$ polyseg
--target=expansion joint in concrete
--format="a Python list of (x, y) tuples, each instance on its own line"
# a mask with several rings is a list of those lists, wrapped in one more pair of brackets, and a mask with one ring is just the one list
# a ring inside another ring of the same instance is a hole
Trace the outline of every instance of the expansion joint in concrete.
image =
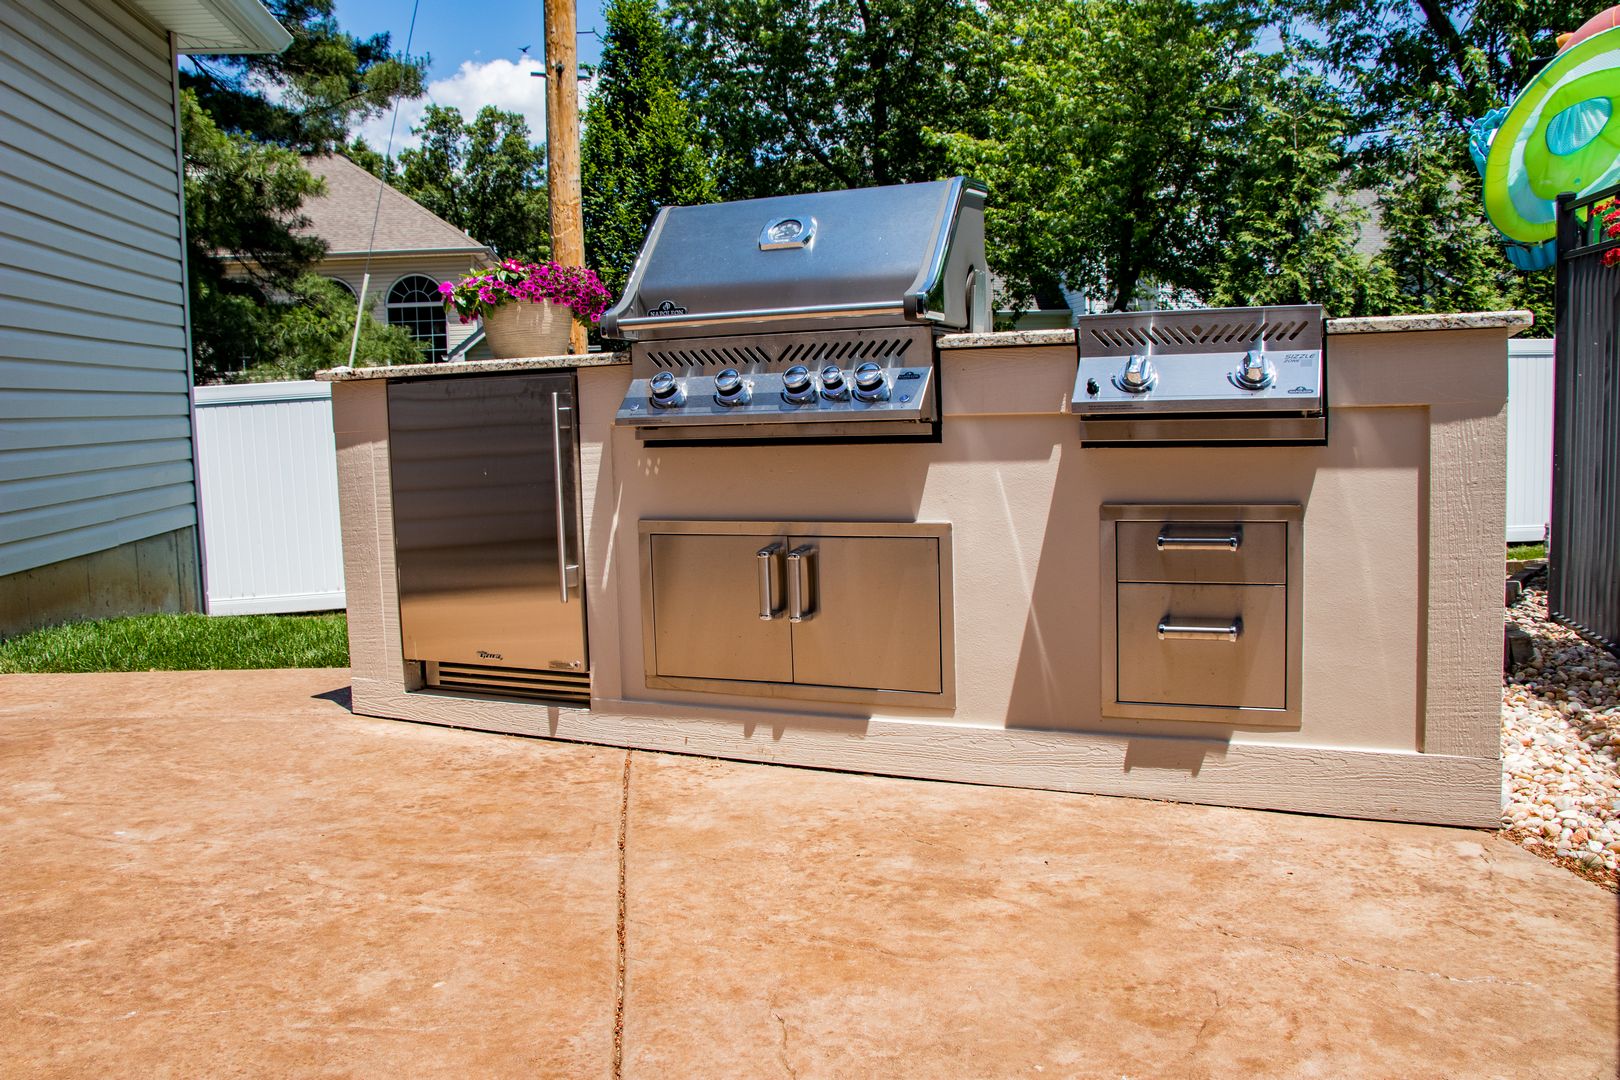
[(615, 985), (612, 1067), (612, 1080), (622, 1080), (627, 954), (627, 888), (626, 855), (632, 757), (634, 752), (626, 749), (622, 773), (621, 802), (617, 831), (617, 887)]

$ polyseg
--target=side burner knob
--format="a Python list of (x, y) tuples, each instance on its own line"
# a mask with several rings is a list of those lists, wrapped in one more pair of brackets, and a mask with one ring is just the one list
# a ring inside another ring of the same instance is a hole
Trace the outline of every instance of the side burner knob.
[(672, 372), (664, 371), (653, 376), (649, 383), (651, 403), (658, 408), (672, 408), (681, 405), (684, 401), (685, 396)]
[(738, 406), (748, 403), (749, 396), (746, 384), (737, 370), (732, 368), (726, 368), (717, 373), (714, 380), (715, 400), (720, 404), (728, 406)]
[(1253, 390), (1259, 390), (1268, 387), (1273, 382), (1274, 376), (1273, 368), (1266, 360), (1262, 351), (1256, 349), (1247, 351), (1233, 377), (1233, 381), (1243, 388)]
[(843, 372), (835, 365), (827, 365), (820, 371), (820, 378), (823, 396), (833, 400), (842, 400), (848, 396), (848, 389)]
[(1124, 368), (1115, 379), (1116, 385), (1121, 389), (1130, 393), (1145, 393), (1152, 388), (1156, 380), (1156, 374), (1153, 366), (1146, 355), (1138, 354), (1129, 357)]
[(889, 396), (886, 377), (881, 366), (871, 361), (860, 364), (854, 371), (855, 395), (860, 400), (871, 402), (886, 400)]

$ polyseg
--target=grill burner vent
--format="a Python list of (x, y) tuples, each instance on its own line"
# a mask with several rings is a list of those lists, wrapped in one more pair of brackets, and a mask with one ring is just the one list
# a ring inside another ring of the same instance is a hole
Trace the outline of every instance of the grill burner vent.
[(654, 367), (669, 369), (691, 369), (735, 367), (739, 369), (750, 368), (769, 363), (771, 359), (764, 350), (753, 347), (739, 347), (734, 349), (692, 348), (651, 349), (647, 350), (647, 358)]
[(1184, 326), (1172, 324), (1113, 328), (1086, 328), (1084, 332), (1096, 343), (1110, 349), (1132, 349), (1152, 345), (1175, 346), (1202, 346), (1259, 342), (1290, 342), (1298, 338), (1312, 323), (1303, 320), (1263, 323), (1255, 321), (1233, 321), (1210, 324), (1191, 323)]
[(765, 347), (750, 345), (727, 347), (647, 347), (645, 353), (649, 363), (659, 369), (690, 370), (731, 368), (753, 371), (776, 365), (789, 366), (794, 364), (813, 365), (903, 358), (915, 339), (909, 336), (888, 339), (876, 338), (858, 341), (802, 341), (784, 346)]

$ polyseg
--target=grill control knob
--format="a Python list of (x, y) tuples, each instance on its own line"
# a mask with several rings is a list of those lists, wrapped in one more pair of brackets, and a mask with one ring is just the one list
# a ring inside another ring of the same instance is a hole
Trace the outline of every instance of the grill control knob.
[(805, 365), (793, 365), (782, 374), (783, 399), (791, 404), (811, 404), (817, 399), (810, 371)]
[(1144, 393), (1152, 388), (1156, 380), (1156, 371), (1147, 356), (1138, 354), (1130, 357), (1122, 371), (1115, 379), (1115, 384), (1122, 390), (1132, 393)]
[(719, 404), (729, 406), (739, 406), (747, 403), (749, 399), (748, 389), (742, 377), (736, 369), (726, 368), (717, 373), (714, 380), (715, 399)]
[(651, 403), (657, 408), (672, 408), (684, 403), (685, 395), (672, 372), (664, 371), (653, 376), (649, 384)]
[(843, 372), (835, 365), (828, 365), (821, 370), (820, 375), (823, 396), (833, 400), (841, 400), (847, 397), (849, 392)]
[(873, 362), (866, 362), (859, 365), (854, 371), (855, 395), (860, 400), (871, 402), (886, 400), (889, 396), (886, 377), (881, 366)]
[(1274, 377), (1274, 370), (1260, 350), (1248, 350), (1233, 376), (1233, 381), (1242, 388), (1253, 390), (1264, 389), (1272, 384)]

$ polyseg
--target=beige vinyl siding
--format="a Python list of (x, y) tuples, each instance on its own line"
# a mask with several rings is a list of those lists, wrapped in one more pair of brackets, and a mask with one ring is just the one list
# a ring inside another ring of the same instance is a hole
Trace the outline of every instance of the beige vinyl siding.
[(196, 524), (171, 52), (167, 36), (113, 0), (0, 0), (0, 576), (72, 558)]
[[(386, 302), (388, 293), (399, 280), (412, 274), (422, 274), (436, 281), (458, 280), (476, 265), (488, 264), (489, 260), (476, 251), (463, 254), (435, 255), (382, 256), (372, 259), (370, 284), (367, 294), (367, 309), (377, 320), (386, 322)], [(344, 282), (358, 297), (365, 275), (365, 260), (334, 256), (316, 267), (316, 273)], [(447, 315), (447, 348), (452, 350), (477, 329), (477, 322), (462, 325), (454, 312)]]

